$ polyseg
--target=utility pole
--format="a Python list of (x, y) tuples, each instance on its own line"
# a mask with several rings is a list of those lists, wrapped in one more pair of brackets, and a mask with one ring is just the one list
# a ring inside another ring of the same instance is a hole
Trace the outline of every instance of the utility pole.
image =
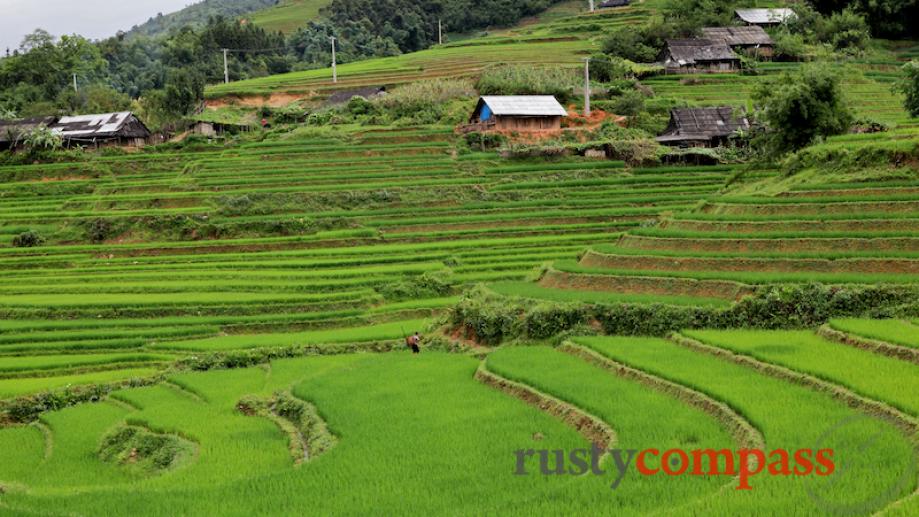
[(78, 92), (77, 78), (77, 74), (75, 73), (73, 73), (73, 87), (75, 92)]
[(584, 116), (589, 117), (591, 113), (590, 102), (590, 94), (591, 92), (590, 87), (589, 66), (590, 58), (584, 58), (585, 65), (584, 72), (585, 77), (584, 90)]
[(224, 67), (225, 83), (229, 83), (228, 60), (228, 49), (224, 48), (223, 50), (222, 48), (223, 53)]
[(594, 0), (590, 0), (589, 3), (589, 8), (590, 12), (594, 12), (595, 10), (595, 2)]
[(331, 36), (332, 63), (333, 83), (337, 83), (337, 73), (336, 52), (336, 48), (335, 44), (336, 38)]
[(443, 44), (442, 27), (442, 23), (440, 17), (438, 20), (438, 44), (441, 45)]

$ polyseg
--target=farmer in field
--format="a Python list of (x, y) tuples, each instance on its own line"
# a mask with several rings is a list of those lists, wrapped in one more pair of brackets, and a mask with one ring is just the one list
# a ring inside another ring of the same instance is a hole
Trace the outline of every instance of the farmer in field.
[(406, 343), (412, 351), (414, 355), (420, 353), (419, 342), (420, 344), (420, 335), (417, 331), (415, 334), (410, 336), (406, 338)]

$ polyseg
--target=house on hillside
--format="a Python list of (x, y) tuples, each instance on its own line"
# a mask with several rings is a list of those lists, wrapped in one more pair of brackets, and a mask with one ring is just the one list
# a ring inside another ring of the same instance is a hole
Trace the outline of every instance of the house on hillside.
[(21, 146), (22, 142), (31, 131), (41, 127), (48, 127), (56, 122), (57, 118), (53, 116), (47, 116), (24, 119), (10, 120), (0, 120), (0, 150), (15, 149)]
[(702, 29), (703, 38), (725, 44), (733, 49), (744, 53), (752, 57), (771, 59), (774, 54), (774, 42), (767, 32), (760, 26), (740, 26), (738, 27), (711, 27)]
[(362, 97), (369, 100), (381, 96), (386, 95), (387, 91), (385, 86), (369, 86), (371, 87), (366, 87), (348, 90), (338, 91), (330, 95), (326, 102), (327, 105), (334, 105), (348, 103), (353, 97)]
[(567, 112), (554, 96), (481, 96), (467, 126), (462, 127), (462, 132), (483, 131), (488, 131), (528, 133), (549, 133), (561, 131), (561, 119), (567, 116)]
[(611, 8), (629, 6), (632, 0), (606, 0), (601, 2), (598, 6), (600, 8)]
[(741, 68), (740, 58), (727, 44), (709, 39), (679, 39), (677, 40), (667, 40), (661, 59), (662, 64), (668, 73), (705, 73), (732, 72)]
[(724, 144), (741, 132), (750, 132), (751, 125), (744, 110), (730, 107), (708, 107), (706, 108), (683, 108), (671, 110), (671, 117), (667, 128), (663, 134), (655, 139), (663, 145), (682, 147), (715, 147)]
[(796, 16), (793, 10), (788, 8), (744, 8), (735, 10), (736, 17), (745, 24), (763, 27), (772, 27), (780, 25), (788, 21)]
[(132, 112), (118, 112), (112, 113), (72, 116), (62, 117), (49, 127), (63, 138), (65, 145), (86, 145), (103, 146), (110, 145), (133, 146), (143, 146), (151, 135), (149, 130)]

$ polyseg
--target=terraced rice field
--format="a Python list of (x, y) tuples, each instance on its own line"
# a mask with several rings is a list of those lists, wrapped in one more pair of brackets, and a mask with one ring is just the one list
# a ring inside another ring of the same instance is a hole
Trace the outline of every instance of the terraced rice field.
[[(463, 288), (478, 282), (523, 282), (537, 265), (568, 258), (596, 242), (615, 242), (624, 231), (657, 221), (661, 214), (689, 209), (722, 187), (731, 168), (628, 169), (620, 162), (576, 161), (507, 163), (490, 154), (455, 154), (453, 133), (447, 128), (410, 128), (384, 131), (331, 132), (311, 137), (292, 137), (182, 155), (168, 153), (96, 158), (86, 162), (3, 168), (0, 190), (0, 263), (4, 269), (0, 289), (0, 376), (19, 361), (28, 361), (49, 387), (60, 385), (59, 378), (143, 365), (154, 373), (164, 350), (177, 353), (313, 346), (397, 346), (407, 332), (425, 329), (435, 316), (455, 304)], [(38, 231), (47, 241), (36, 248), (12, 248), (12, 237), (25, 230)], [(622, 299), (650, 302), (649, 296)]]

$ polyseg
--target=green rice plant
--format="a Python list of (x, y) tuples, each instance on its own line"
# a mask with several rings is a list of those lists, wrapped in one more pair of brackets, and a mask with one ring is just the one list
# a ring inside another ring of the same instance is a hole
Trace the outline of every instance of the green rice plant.
[[(687, 510), (703, 513), (730, 514), (753, 512), (766, 507), (780, 513), (792, 512), (819, 513), (825, 511), (827, 501), (836, 507), (861, 508), (868, 514), (911, 492), (916, 472), (911, 442), (889, 423), (857, 412), (829, 395), (765, 375), (753, 369), (690, 350), (660, 339), (644, 338), (575, 338), (576, 342), (612, 359), (697, 390), (725, 403), (753, 424), (764, 435), (767, 451), (782, 448), (790, 451), (825, 447), (834, 449), (833, 461), (848, 468), (845, 477), (805, 480), (779, 476), (759, 475), (751, 481), (752, 491), (727, 490), (714, 497), (699, 500)], [(869, 435), (877, 437), (869, 455), (864, 452), (864, 438)], [(882, 461), (886, 468), (877, 470), (878, 461)], [(811, 497), (808, 493), (819, 493), (819, 498)]]
[(0, 374), (5, 374), (19, 372), (61, 369), (71, 369), (93, 367), (129, 366), (147, 363), (161, 363), (174, 359), (174, 356), (158, 354), (135, 353), (137, 354), (83, 354), (23, 357), (0, 357)]
[(893, 358), (878, 355), (868, 351), (833, 343), (809, 331), (689, 330), (685, 335), (711, 345), (723, 348), (764, 361), (807, 373), (846, 387), (869, 398), (889, 404), (915, 416), (919, 414), (919, 377), (916, 366)]
[(728, 306), (729, 302), (723, 299), (682, 296), (668, 296), (619, 293), (546, 288), (533, 283), (508, 281), (489, 284), (488, 288), (500, 294), (525, 298), (563, 302), (608, 303), (664, 304), (675, 305), (724, 307)]
[(91, 385), (131, 379), (152, 377), (160, 372), (154, 368), (128, 368), (124, 369), (102, 371), (87, 373), (43, 377), (0, 379), (0, 399), (7, 399), (44, 391), (53, 390), (73, 386)]
[(247, 335), (243, 334), (196, 340), (175, 341), (158, 343), (153, 348), (175, 350), (228, 350), (261, 347), (276, 347), (296, 345), (316, 345), (340, 343), (358, 343), (378, 341), (393, 341), (406, 337), (406, 332), (420, 331), (430, 325), (430, 320), (414, 319), (360, 327), (331, 329), (295, 333), (259, 334)]
[(916, 323), (903, 320), (889, 319), (881, 320), (849, 318), (831, 319), (829, 323), (831, 328), (844, 332), (871, 339), (875, 339), (893, 344), (915, 348), (919, 348), (919, 327)]

